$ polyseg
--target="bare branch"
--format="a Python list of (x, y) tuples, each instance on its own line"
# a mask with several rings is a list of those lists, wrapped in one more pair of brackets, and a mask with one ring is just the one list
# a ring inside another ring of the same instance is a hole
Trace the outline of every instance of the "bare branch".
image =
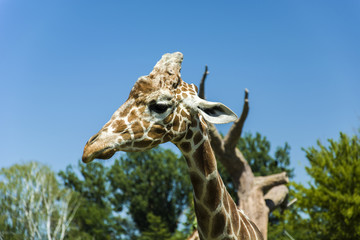
[(248, 96), (249, 94), (248, 89), (245, 89), (245, 92), (243, 110), (241, 116), (236, 120), (230, 129), (228, 133), (224, 139), (225, 144), (226, 148), (230, 148), (231, 149), (235, 148), (238, 141), (241, 135), (243, 127), (249, 111), (249, 103)]
[(260, 176), (255, 178), (255, 185), (257, 185), (257, 187), (262, 189), (265, 192), (270, 189), (276, 186), (283, 184), (287, 184), (289, 181), (288, 177), (286, 172), (282, 172), (282, 173), (270, 175), (268, 176)]
[[(35, 163), (30, 163), (23, 166), (15, 167), (16, 172), (13, 169), (5, 170), (12, 173), (11, 178), (5, 178), (6, 187), (3, 192), (12, 200), (7, 207), (10, 219), (16, 219), (19, 223), (17, 227), (25, 232), (25, 239), (46, 239), (51, 240), (56, 239), (63, 240), (80, 202), (73, 194), (70, 190), (61, 190), (58, 185), (55, 175), (48, 168)], [(57, 235), (60, 229), (64, 229), (61, 236)]]
[(198, 96), (203, 99), (205, 99), (205, 82), (206, 78), (209, 73), (208, 71), (208, 67), (209, 66), (205, 65), (205, 70), (202, 78), (200, 83)]
[(296, 240), (285, 230), (284, 229), (284, 234), (288, 236), (291, 240)]
[(188, 240), (200, 240), (199, 235), (197, 230), (195, 229), (191, 235), (186, 239)]
[(288, 195), (289, 191), (286, 185), (279, 185), (272, 188), (268, 191), (264, 197), (265, 201), (266, 204), (269, 209), (269, 212), (271, 212), (281, 205), (286, 199)]
[(287, 202), (286, 208), (288, 208), (298, 200), (299, 199), (295, 198), (292, 200), (288, 203)]

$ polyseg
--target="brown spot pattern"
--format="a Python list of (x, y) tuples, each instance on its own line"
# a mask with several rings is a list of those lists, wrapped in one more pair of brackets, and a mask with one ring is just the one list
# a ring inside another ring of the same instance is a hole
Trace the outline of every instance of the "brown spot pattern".
[(166, 132), (164, 128), (160, 125), (156, 125), (158, 124), (155, 125), (154, 124), (148, 133), (148, 137), (152, 139), (161, 139)]
[(127, 127), (127, 126), (124, 120), (115, 120), (112, 124), (112, 128), (114, 129), (114, 133), (116, 133), (123, 132)]
[(189, 152), (191, 149), (191, 144), (188, 142), (184, 142), (180, 144), (181, 151), (182, 150), (185, 152)]
[(160, 144), (162, 142), (159, 140), (154, 141), (151, 145), (153, 147), (154, 147)]
[[(208, 229), (207, 229), (209, 225), (210, 216), (204, 207), (203, 207), (199, 204), (196, 203), (196, 200), (195, 203), (195, 210), (198, 221), (198, 224), (202, 232), (202, 233), (206, 234), (208, 231)], [(206, 239), (207, 235), (204, 235), (205, 239)]]
[(181, 114), (182, 117), (190, 120), (191, 117), (190, 116), (185, 110), (182, 110), (180, 114)]
[(207, 127), (206, 123), (203, 122), (203, 120), (201, 120), (200, 125), (200, 132), (203, 134), (207, 132)]
[(166, 125), (167, 124), (171, 121), (173, 117), (173, 113), (172, 113), (168, 115), (163, 121)]
[(128, 114), (131, 109), (131, 107), (130, 106), (126, 106), (123, 110), (124, 111), (120, 112), (120, 117), (124, 117), (128, 115)]
[(141, 106), (138, 110), (139, 113), (142, 114), (143, 114), (145, 110), (145, 106)]
[[(124, 140), (130, 140), (131, 139), (131, 135), (129, 131), (127, 130), (125, 130), (121, 135), (121, 136), (123, 139)], [(121, 144), (121, 142), (123, 140), (119, 140)]]
[(139, 79), (135, 84), (131, 92), (130, 91), (130, 95), (133, 95), (133, 97), (137, 97), (141, 94), (144, 94), (152, 92), (155, 86), (154, 87), (153, 81), (149, 80), (152, 78), (141, 78), (143, 79)]
[(191, 129), (188, 129), (185, 139), (186, 137), (187, 141), (189, 139), (193, 136), (193, 133)]
[(194, 145), (196, 145), (203, 139), (203, 135), (199, 132), (197, 132), (194, 137), (193, 139), (194, 143)]
[(171, 141), (172, 135), (171, 133), (166, 133), (164, 136), (162, 141), (164, 142), (164, 143), (169, 141), (170, 139)]
[(180, 126), (180, 130), (178, 131), (183, 132), (186, 130), (186, 122), (184, 121), (182, 121)]
[(132, 141), (126, 141), (128, 140), (122, 141), (119, 140), (119, 143), (124, 147), (132, 147)]
[(148, 121), (142, 121), (143, 126), (145, 129), (149, 129), (148, 128), (150, 124)]
[(227, 219), (226, 222), (227, 222), (226, 229), (225, 229), (227, 234), (229, 234), (229, 235), (233, 233), (232, 228), (232, 226), (231, 219)]
[[(261, 236), (262, 236), (261, 232), (260, 231), (256, 225), (255, 226), (255, 222), (254, 224), (251, 220), (250, 223), (252, 225), (256, 232), (256, 235)], [(259, 238), (262, 239), (263, 239), (263, 237)]]
[(138, 139), (142, 137), (144, 133), (143, 129), (141, 125), (137, 120), (131, 127), (132, 130), (134, 135), (134, 139)]
[(142, 148), (146, 148), (146, 147), (150, 146), (150, 144), (154, 141), (147, 139), (142, 139), (144, 140), (134, 142), (134, 147)]
[(197, 150), (196, 148), (195, 154), (194, 152), (193, 157), (195, 161), (197, 169), (199, 169), (200, 172), (205, 176), (207, 176), (204, 167), (203, 149), (203, 146), (200, 146)]
[(199, 175), (193, 172), (190, 172), (190, 178), (194, 189), (194, 193), (197, 199), (200, 199), (203, 191), (203, 181)]
[(229, 237), (226, 237), (222, 238), (222, 240), (234, 240), (234, 239)]
[(131, 123), (132, 122), (138, 117), (135, 109), (133, 109), (130, 113), (129, 117), (128, 118), (128, 122)]
[(178, 115), (177, 117), (176, 115), (175, 118), (173, 122), (173, 129), (174, 131), (178, 131), (180, 122), (179, 119)]
[(215, 159), (213, 155), (209, 155), (212, 153), (211, 150), (210, 146), (208, 142), (207, 142), (204, 144), (199, 146), (198, 148), (193, 155), (193, 157), (195, 160), (198, 170), (204, 174), (204, 176), (208, 176), (208, 175), (216, 170), (216, 164)]
[(196, 119), (192, 119), (191, 127), (195, 128), (196, 127), (198, 126), (198, 120)]
[(174, 144), (175, 143), (181, 140), (185, 135), (185, 133), (181, 133), (183, 134), (180, 134), (171, 140)]
[(239, 226), (240, 225), (236, 224), (240, 221), (237, 209), (235, 209), (230, 212), (231, 217), (231, 221), (235, 223), (236, 223), (235, 225), (234, 223), (233, 228), (234, 232), (237, 232), (239, 227)]
[[(209, 141), (205, 141), (204, 145), (203, 143), (204, 150), (203, 154), (204, 158), (204, 163), (205, 167), (209, 174), (215, 171), (216, 169), (216, 162), (214, 154), (213, 154), (211, 146)], [(218, 176), (218, 181), (222, 184), (223, 184), (221, 179), (219, 175)]]
[(224, 211), (223, 213), (223, 210), (221, 211), (213, 217), (213, 222), (211, 232), (211, 237), (214, 238), (218, 237), (219, 235), (223, 233), (226, 221), (226, 217)]
[(184, 156), (186, 160), (188, 167), (191, 168), (192, 164), (191, 166), (191, 162), (187, 156)]
[(217, 208), (221, 201), (221, 197), (220, 192), (221, 194), (221, 189), (219, 183), (216, 178), (207, 182), (206, 189), (205, 193), (206, 193), (204, 201), (206, 205), (210, 211), (215, 211), (216, 207)]
[(243, 220), (242, 222), (241, 220), (241, 227), (240, 225), (241, 230), (239, 234), (239, 239), (248, 239), (247, 236), (247, 232), (246, 227)]
[(230, 209), (228, 199), (229, 198), (229, 194), (227, 194), (227, 191), (226, 191), (223, 196), (223, 202), (225, 210), (225, 211), (229, 213), (229, 207)]
[[(236, 215), (238, 216), (238, 211), (236, 206), (234, 202), (232, 201), (229, 202), (230, 210), (231, 215)], [(228, 195), (228, 199), (229, 198), (232, 196)], [(234, 216), (232, 216), (233, 219)]]

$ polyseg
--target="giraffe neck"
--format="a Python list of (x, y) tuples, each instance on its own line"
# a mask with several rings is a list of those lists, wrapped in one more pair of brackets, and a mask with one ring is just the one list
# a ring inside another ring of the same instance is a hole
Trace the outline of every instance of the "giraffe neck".
[(190, 176), (194, 191), (194, 199), (195, 211), (198, 222), (198, 226), (199, 234), (201, 239), (262, 239), (261, 234), (255, 225), (247, 217), (242, 211), (238, 209), (235, 203), (228, 192), (218, 172), (215, 156), (210, 144), (206, 123), (201, 119), (195, 124), (193, 123), (188, 132), (177, 145), (182, 152), (186, 159)]

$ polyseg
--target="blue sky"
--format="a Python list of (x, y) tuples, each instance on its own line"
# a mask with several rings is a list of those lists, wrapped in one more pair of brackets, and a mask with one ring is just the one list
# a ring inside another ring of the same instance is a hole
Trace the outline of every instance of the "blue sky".
[[(309, 180), (303, 167), (308, 163), (301, 148), (315, 145), (318, 138), (325, 143), (328, 138), (338, 138), (340, 130), (350, 135), (355, 134), (360, 125), (360, 1), (309, 1), (202, 1), (58, 1), (32, 1), (0, 0), (0, 106), (1, 114), (0, 167), (7, 167), (13, 164), (34, 160), (47, 164), (57, 171), (77, 162), (81, 157), (85, 142), (105, 124), (115, 110), (125, 101), (132, 86), (139, 76), (148, 74), (161, 55), (168, 52), (181, 51), (184, 55), (182, 75), (185, 82), (199, 84), (206, 63), (210, 72), (206, 87), (207, 100), (223, 102), (240, 115), (243, 102), (243, 89), (248, 88), (250, 92), (250, 111), (244, 130), (265, 135), (271, 142), (273, 150), (287, 141), (291, 147), (291, 159), (296, 175), (295, 180), (303, 182)], [(226, 132), (230, 125), (218, 126), (221, 131)]]

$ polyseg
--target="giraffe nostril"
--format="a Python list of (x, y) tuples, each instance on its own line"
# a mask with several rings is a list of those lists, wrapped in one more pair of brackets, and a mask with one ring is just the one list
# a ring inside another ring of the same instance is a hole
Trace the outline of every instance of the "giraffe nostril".
[(88, 142), (90, 144), (91, 144), (98, 138), (99, 134), (100, 133), (97, 134), (92, 137), (91, 138)]

